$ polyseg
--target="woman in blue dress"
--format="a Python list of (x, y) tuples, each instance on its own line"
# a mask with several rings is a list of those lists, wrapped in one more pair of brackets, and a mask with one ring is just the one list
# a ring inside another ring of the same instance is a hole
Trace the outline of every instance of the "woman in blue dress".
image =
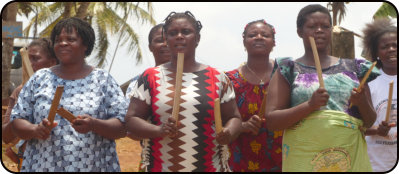
[[(60, 64), (52, 67), (39, 70), (32, 76), (23, 88), (20, 94), (16, 105), (11, 114), (13, 130), (18, 137), (28, 141), (24, 157), (21, 171), (28, 172), (73, 172), (87, 171), (119, 172), (120, 168), (115, 147), (116, 145), (114, 139), (124, 137), (126, 133), (123, 124), (127, 106), (122, 91), (114, 79), (106, 71), (92, 67), (86, 63), (85, 59), (93, 49), (95, 40), (94, 29), (86, 22), (77, 18), (66, 18), (57, 23), (51, 34), (51, 39), (56, 57), (60, 60)], [(57, 114), (51, 126), (47, 118), (57, 85), (63, 85), (64, 89), (59, 106), (65, 108), (78, 118), (71, 123)]]

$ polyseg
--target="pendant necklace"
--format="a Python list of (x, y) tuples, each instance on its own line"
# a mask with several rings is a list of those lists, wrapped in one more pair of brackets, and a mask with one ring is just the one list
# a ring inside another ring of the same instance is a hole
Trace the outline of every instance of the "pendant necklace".
[(251, 73), (258, 79), (260, 80), (260, 85), (264, 85), (264, 83), (263, 78), (259, 78), (255, 72), (247, 65), (249, 64), (246, 64), (246, 66)]

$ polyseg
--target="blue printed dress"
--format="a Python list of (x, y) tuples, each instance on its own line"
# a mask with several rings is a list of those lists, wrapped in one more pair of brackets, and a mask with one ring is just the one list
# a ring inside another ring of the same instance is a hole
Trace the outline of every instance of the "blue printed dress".
[[(106, 120), (112, 118), (116, 118), (123, 122), (127, 109), (127, 103), (120, 88), (116, 82), (106, 71), (99, 69), (95, 69), (88, 75), (82, 79), (72, 80), (65, 80), (59, 77), (49, 69), (45, 68), (38, 71), (32, 76), (22, 89), (17, 102), (11, 113), (11, 120), (18, 119), (24, 119), (33, 124), (39, 124), (43, 119), (48, 117), (49, 110), (55, 93), (57, 85), (63, 85), (64, 89), (59, 106), (71, 112), (76, 116), (86, 114), (98, 119)], [(85, 134), (81, 134), (75, 131), (67, 120), (56, 114), (54, 121), (59, 123), (56, 127), (52, 129), (50, 136), (47, 140), (33, 139), (29, 140), (23, 157), (22, 172), (115, 172), (119, 172), (120, 168), (116, 150), (116, 146), (115, 141), (103, 137), (90, 131)]]

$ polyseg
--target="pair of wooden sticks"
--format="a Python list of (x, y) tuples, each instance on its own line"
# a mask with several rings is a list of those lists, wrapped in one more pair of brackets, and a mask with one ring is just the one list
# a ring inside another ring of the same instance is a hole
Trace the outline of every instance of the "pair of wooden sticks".
[(57, 113), (62, 117), (66, 119), (70, 122), (77, 118), (73, 115), (73, 114), (61, 107), (58, 109), (57, 109), (63, 92), (64, 86), (60, 85), (58, 87), (57, 85), (56, 91), (54, 96), (53, 101), (51, 105), (48, 117), (48, 121), (49, 120), (51, 124), (55, 121), (54, 120), (56, 113)]
[[(181, 93), (182, 85), (182, 79), (184, 60), (184, 53), (178, 53), (176, 70), (175, 89), (174, 99), (172, 112), (172, 116), (176, 121), (176, 125), (178, 125), (179, 116), (180, 104)], [(214, 101), (214, 111), (215, 123), (216, 131), (217, 133), (221, 132), (222, 128), (222, 124), (220, 110), (220, 100), (221, 99), (217, 98)]]
[[(318, 54), (314, 38), (313, 37), (309, 37), (310, 42), (312, 49), (314, 57), (316, 69), (318, 74), (319, 84), (320, 82), (320, 87), (325, 87), (322, 75), (322, 71)], [(372, 70), (376, 64), (378, 62), (374, 62), (365, 75), (362, 80), (359, 86), (356, 90), (357, 92), (361, 92), (362, 89), (364, 85)], [(349, 107), (350, 109), (352, 106), (352, 102)]]

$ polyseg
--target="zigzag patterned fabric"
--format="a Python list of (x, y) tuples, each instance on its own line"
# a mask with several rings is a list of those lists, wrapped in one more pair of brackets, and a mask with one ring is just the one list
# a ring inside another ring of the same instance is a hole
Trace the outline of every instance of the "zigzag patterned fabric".
[[(205, 69), (197, 72), (189, 73), (183, 73), (179, 120), (180, 122), (178, 135), (174, 138), (167, 137), (163, 137), (152, 139), (146, 139), (142, 141), (143, 148), (142, 155), (142, 159), (139, 170), (144, 171), (156, 172), (181, 171), (201, 171), (205, 172), (226, 171), (230, 171), (227, 160), (229, 156), (227, 145), (220, 145), (216, 142), (216, 138), (214, 119), (214, 98), (220, 98), (222, 103), (235, 99), (234, 92), (229, 80), (225, 74), (211, 67)], [(145, 102), (152, 107), (152, 116), (147, 120), (153, 124), (159, 125), (167, 121), (167, 118), (171, 116), (173, 103), (175, 78), (176, 74), (162, 65), (156, 67), (147, 69), (139, 78), (133, 91), (133, 96)]]

